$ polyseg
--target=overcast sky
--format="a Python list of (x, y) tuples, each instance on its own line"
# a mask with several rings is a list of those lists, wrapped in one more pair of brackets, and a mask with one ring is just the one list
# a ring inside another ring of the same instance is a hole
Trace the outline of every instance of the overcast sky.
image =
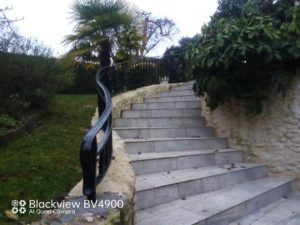
[[(14, 8), (7, 14), (11, 18), (25, 18), (16, 23), (20, 33), (28, 37), (32, 37), (37, 39), (53, 49), (54, 55), (62, 54), (66, 52), (67, 48), (62, 45), (61, 42), (64, 36), (72, 33), (73, 24), (71, 23), (70, 16), (70, 5), (73, 0), (0, 0), (0, 8), (3, 8), (7, 6), (11, 6)], [(134, 0), (129, 0), (129, 1), (138, 5), (141, 9), (152, 13), (156, 16), (167, 17), (174, 20), (180, 32), (171, 42), (164, 43), (155, 50), (151, 55), (160, 55), (164, 52), (165, 48), (172, 44), (176, 44), (178, 39), (182, 37), (191, 37), (200, 32), (201, 27), (204, 23), (209, 21), (210, 17), (215, 11), (217, 7), (217, 0)]]

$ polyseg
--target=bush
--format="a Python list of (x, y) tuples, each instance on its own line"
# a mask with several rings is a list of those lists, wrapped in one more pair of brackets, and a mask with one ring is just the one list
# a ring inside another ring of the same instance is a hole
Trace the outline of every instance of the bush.
[(196, 37), (197, 41), (188, 51), (187, 57), (190, 61), (191, 69), (196, 80), (194, 88), (198, 95), (207, 95), (206, 101), (208, 106), (213, 110), (231, 98), (243, 99), (247, 104), (249, 111), (253, 113), (260, 113), (262, 110), (262, 103), (270, 97), (275, 92), (285, 94), (287, 84), (299, 63), (300, 49), (300, 7), (293, 7), (294, 2), (281, 0), (275, 2), (262, 0), (240, 1), (236, 0), (234, 1), (220, 0), (218, 10), (212, 18), (211, 22), (203, 27), (201, 34)]
[(185, 59), (185, 54), (188, 47), (189, 46), (193, 44), (194, 40), (194, 38), (182, 38), (179, 42), (179, 46), (172, 46), (166, 50), (162, 59), (162, 61), (166, 63), (168, 66), (168, 71), (167, 77), (169, 77), (169, 83), (174, 83), (187, 81), (192, 79), (191, 78), (190, 73), (188, 73), (187, 66), (187, 62)]
[(0, 66), (1, 70), (0, 83), (0, 113), (6, 113), (10, 115), (19, 117), (25, 112), (34, 109), (46, 108), (56, 92), (70, 82), (70, 74), (66, 73), (66, 72), (61, 61), (47, 56), (39, 56), (20, 54), (8, 53), (0, 52)]
[(84, 63), (80, 64), (72, 65), (69, 69), (73, 71), (74, 77), (73, 84), (68, 87), (62, 91), (62, 93), (75, 94), (91, 94), (96, 93), (96, 84), (95, 80), (96, 78), (96, 74), (98, 70), (98, 68), (85, 65)]

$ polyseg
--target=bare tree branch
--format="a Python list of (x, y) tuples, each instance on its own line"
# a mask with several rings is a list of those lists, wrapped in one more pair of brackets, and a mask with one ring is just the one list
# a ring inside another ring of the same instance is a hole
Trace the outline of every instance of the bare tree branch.
[(24, 18), (19, 19), (15, 18), (17, 19), (11, 19), (6, 16), (6, 12), (13, 9), (11, 8), (13, 7), (7, 7), (3, 8), (0, 8), (0, 27), (5, 28), (7, 28), (14, 32), (14, 30), (11, 25), (15, 22), (22, 20)]

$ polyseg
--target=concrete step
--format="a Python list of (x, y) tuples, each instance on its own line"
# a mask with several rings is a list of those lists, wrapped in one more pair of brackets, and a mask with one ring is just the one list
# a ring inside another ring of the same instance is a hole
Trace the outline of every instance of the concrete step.
[(214, 136), (214, 132), (212, 128), (210, 127), (184, 127), (172, 128), (164, 127), (166, 128), (160, 127), (150, 127), (152, 128), (146, 127), (115, 127), (114, 129), (120, 136), (121, 137), (125, 139), (138, 139), (159, 138), (168, 138), (189, 137), (212, 137)]
[(232, 223), (230, 225), (300, 225), (300, 192), (296, 192), (280, 199), (255, 212)]
[(164, 97), (179, 96), (194, 95), (194, 93), (192, 89), (188, 89), (190, 90), (172, 90), (168, 92), (164, 92), (159, 94), (159, 97)]
[(168, 102), (161, 102), (143, 103), (136, 103), (132, 104), (132, 108), (133, 110), (152, 109), (180, 109), (195, 108), (199, 108), (200, 110), (200, 102), (198, 98), (196, 101), (186, 101), (172, 102), (174, 101)]
[(115, 119), (114, 122), (114, 127), (194, 127), (205, 126), (205, 121), (203, 117), (174, 117), (172, 118), (166, 117), (164, 118), (133, 118), (135, 119), (123, 118)]
[(156, 152), (179, 151), (195, 150), (208, 149), (214, 150), (223, 149), (228, 147), (227, 139), (223, 138), (207, 137), (201, 138), (178, 138), (144, 139), (124, 139), (126, 145), (126, 149), (128, 153), (133, 154), (137, 153)]
[(229, 164), (191, 169), (178, 170), (167, 172), (136, 176), (136, 208), (139, 210), (176, 200), (190, 196), (217, 190), (241, 183), (251, 180), (261, 178), (266, 176), (266, 169), (264, 165), (245, 163), (238, 163), (233, 166)]
[(148, 174), (155, 173), (171, 171), (176, 170), (188, 169), (200, 167), (204, 167), (216, 165), (236, 163), (242, 162), (243, 158), (241, 151), (230, 149), (221, 149), (216, 151), (214, 150), (190, 151), (183, 151), (161, 152), (148, 153), (136, 154), (130, 154), (129, 156), (136, 175)]
[[(254, 180), (233, 186), (228, 186), (223, 189), (216, 191), (184, 198), (180, 200), (174, 201), (136, 212), (136, 225), (195, 225), (226, 225), (235, 220), (255, 211), (260, 208), (286, 195), (292, 191), (292, 180), (285, 178), (279, 178), (265, 177), (265, 178)], [(160, 198), (159, 192), (152, 198), (155, 199)], [(266, 223), (260, 223), (260, 225), (267, 225)]]
[(171, 110), (167, 109), (149, 109), (145, 110), (139, 110), (123, 111), (122, 114), (122, 118), (152, 118), (171, 117), (194, 117), (201, 116), (201, 112), (200, 109), (175, 109)]
[(144, 98), (144, 102), (168, 102), (185, 101), (196, 101), (196, 100), (200, 101), (200, 98), (194, 95), (187, 95), (185, 96), (179, 96), (163, 97), (152, 97)]

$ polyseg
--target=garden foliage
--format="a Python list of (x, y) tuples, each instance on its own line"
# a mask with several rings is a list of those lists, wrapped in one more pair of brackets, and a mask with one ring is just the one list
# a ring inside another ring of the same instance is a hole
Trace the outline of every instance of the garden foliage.
[(261, 113), (263, 102), (275, 93), (285, 94), (288, 81), (291, 80), (292, 75), (299, 64), (300, 50), (300, 7), (294, 6), (294, 1), (290, 0), (220, 0), (217, 12), (212, 17), (210, 22), (202, 27), (201, 34), (196, 36), (196, 43), (190, 47), (186, 56), (191, 66), (190, 68), (196, 81), (194, 88), (198, 95), (207, 95), (207, 104), (211, 109), (215, 109), (229, 99), (234, 98), (244, 100), (247, 104), (249, 111), (253, 113)]
[(32, 110), (46, 108), (56, 92), (65, 87), (72, 82), (72, 70), (70, 69), (70, 65), (66, 60), (53, 58), (49, 49), (45, 47), (36, 41), (24, 38), (13, 32), (7, 33), (1, 37), (7, 41), (3, 42), (2, 43), (0, 51), (0, 69), (1, 73), (0, 78), (0, 117), (6, 118), (8, 116), (21, 120), (23, 116)]

